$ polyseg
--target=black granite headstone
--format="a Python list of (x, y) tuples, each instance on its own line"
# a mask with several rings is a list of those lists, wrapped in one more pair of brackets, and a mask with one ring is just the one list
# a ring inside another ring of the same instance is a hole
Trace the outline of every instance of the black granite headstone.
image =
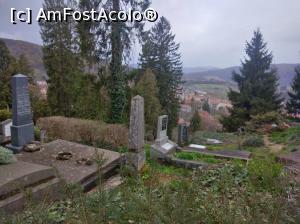
[(25, 145), (33, 141), (34, 139), (34, 128), (32, 119), (32, 115), (30, 103), (28, 84), (28, 80), (26, 76), (20, 74), (12, 77), (11, 81), (12, 91), (12, 104), (13, 120), (11, 130), (11, 144), (6, 147), (12, 149), (16, 153), (21, 151)]
[(189, 138), (189, 130), (188, 132), (189, 127), (186, 125), (179, 125), (178, 128), (178, 143), (180, 146), (184, 146), (184, 145), (188, 144)]

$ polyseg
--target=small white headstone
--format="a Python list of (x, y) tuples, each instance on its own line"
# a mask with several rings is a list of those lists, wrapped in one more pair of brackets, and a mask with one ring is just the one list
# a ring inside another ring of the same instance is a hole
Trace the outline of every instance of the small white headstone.
[(11, 137), (11, 131), (12, 121), (10, 118), (9, 120), (3, 121), (1, 124), (2, 134), (4, 138), (5, 138)]
[(207, 148), (206, 146), (194, 144), (190, 144), (189, 146), (190, 148), (203, 149), (203, 150)]

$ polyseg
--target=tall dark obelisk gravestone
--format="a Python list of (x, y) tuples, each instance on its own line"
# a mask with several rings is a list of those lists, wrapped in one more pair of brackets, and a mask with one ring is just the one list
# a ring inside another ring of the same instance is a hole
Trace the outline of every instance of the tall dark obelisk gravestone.
[(23, 75), (19, 74), (12, 77), (11, 81), (12, 91), (12, 104), (13, 120), (11, 128), (11, 144), (7, 146), (16, 153), (21, 152), (25, 144), (31, 143), (34, 139), (34, 127), (32, 119), (32, 115), (30, 103), (28, 83), (28, 78)]

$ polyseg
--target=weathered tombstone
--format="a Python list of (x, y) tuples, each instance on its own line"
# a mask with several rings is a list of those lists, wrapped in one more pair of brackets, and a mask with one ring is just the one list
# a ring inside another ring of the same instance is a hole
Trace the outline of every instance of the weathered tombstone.
[(167, 115), (163, 115), (158, 118), (157, 129), (157, 136), (156, 141), (166, 142), (164, 141), (168, 140), (167, 132), (168, 122), (168, 117)]
[(136, 97), (132, 98), (131, 105), (130, 119), (129, 138), (129, 143), (128, 147), (129, 151), (127, 155), (127, 159), (129, 164), (133, 166), (136, 170), (141, 170), (145, 164), (146, 156), (145, 150), (144, 146), (145, 146), (144, 140), (145, 134), (144, 111), (144, 98), (140, 96), (134, 96)]
[(188, 144), (189, 138), (188, 126), (183, 124), (180, 124), (178, 127), (178, 143), (180, 146), (184, 146), (184, 145)]
[(11, 132), (12, 120), (10, 119), (3, 121), (0, 126), (1, 126), (1, 130), (0, 130), (1, 132), (3, 141), (4, 141), (11, 137)]
[(171, 141), (170, 141), (167, 135), (168, 116), (167, 115), (163, 115), (158, 118), (157, 131), (157, 139), (155, 140), (155, 144), (151, 146), (151, 158), (157, 158), (162, 159), (166, 157), (168, 155), (172, 153), (176, 150), (177, 146), (178, 145)]
[(21, 151), (25, 145), (33, 141), (34, 139), (34, 128), (32, 119), (32, 115), (30, 103), (28, 84), (28, 80), (26, 76), (20, 74), (12, 77), (11, 81), (12, 89), (12, 105), (13, 119), (11, 129), (11, 144), (7, 146), (16, 153)]
[(47, 143), (48, 141), (47, 131), (45, 130), (41, 130), (40, 133), (40, 142), (43, 143)]

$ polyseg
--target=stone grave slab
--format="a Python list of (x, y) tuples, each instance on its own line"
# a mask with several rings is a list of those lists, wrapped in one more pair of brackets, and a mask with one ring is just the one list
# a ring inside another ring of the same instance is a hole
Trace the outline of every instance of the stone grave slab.
[(203, 145), (191, 144), (190, 143), (189, 147), (192, 148), (203, 150), (208, 148), (207, 147)]
[(42, 201), (53, 200), (57, 199), (61, 197), (62, 184), (60, 179), (55, 176), (55, 172), (53, 168), (21, 161), (17, 161), (17, 162), (5, 165), (0, 165), (0, 210), (6, 213), (12, 213), (20, 210), (23, 208), (26, 201), (26, 197), (24, 194), (25, 190), (30, 190), (31, 194), (31, 200), (38, 201)]
[[(123, 156), (119, 153), (107, 150), (92, 147), (76, 143), (66, 141), (62, 140), (56, 140), (51, 142), (44, 145), (41, 151), (31, 153), (27, 152), (23, 152), (17, 155), (18, 160), (40, 164), (42, 165), (54, 167), (57, 171), (59, 176), (64, 179), (67, 183), (72, 184), (80, 184), (83, 188), (86, 191), (93, 187), (98, 179), (98, 167), (96, 161), (88, 165), (86, 164), (78, 163), (78, 161), (83, 160), (94, 160), (97, 154), (102, 155), (105, 161), (102, 167), (102, 173), (104, 176), (108, 175), (116, 169), (123, 161)], [(69, 160), (56, 160), (57, 155), (62, 152), (73, 155)]]
[(212, 145), (219, 145), (223, 144), (223, 142), (219, 140), (215, 139), (209, 139), (208, 137), (207, 142), (207, 144)]
[(195, 147), (190, 147), (194, 145), (190, 145), (189, 147), (184, 148), (185, 151), (196, 152), (203, 154), (211, 155), (217, 157), (231, 159), (238, 159), (248, 161), (251, 159), (251, 152), (246, 151), (232, 150), (218, 150), (214, 151), (212, 150), (202, 149)]

